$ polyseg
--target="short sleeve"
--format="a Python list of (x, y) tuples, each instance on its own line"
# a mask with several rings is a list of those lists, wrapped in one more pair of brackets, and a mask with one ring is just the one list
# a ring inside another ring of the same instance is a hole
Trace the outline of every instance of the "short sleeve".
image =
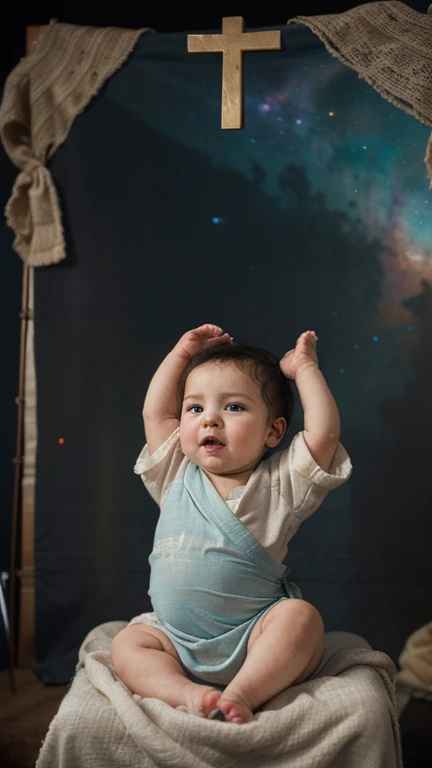
[(180, 445), (179, 428), (177, 428), (158, 449), (150, 456), (147, 445), (145, 445), (138, 458), (133, 471), (140, 476), (146, 488), (152, 497), (161, 508), (167, 492), (175, 478), (182, 462), (185, 458)]
[(352, 465), (349, 457), (344, 447), (339, 443), (328, 471), (324, 471), (315, 461), (311, 454), (304, 438), (303, 432), (299, 432), (293, 439), (288, 449), (272, 456), (270, 460), (272, 464), (271, 468), (272, 480), (279, 481), (281, 495), (288, 501), (295, 516), (303, 520), (310, 516), (320, 505), (329, 491), (338, 487), (348, 480), (352, 472)]

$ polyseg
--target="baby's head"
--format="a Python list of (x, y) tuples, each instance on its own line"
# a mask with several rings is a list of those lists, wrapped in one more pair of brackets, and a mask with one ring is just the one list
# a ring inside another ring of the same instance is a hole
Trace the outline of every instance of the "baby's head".
[(275, 448), (282, 439), (290, 422), (293, 408), (293, 396), (289, 380), (282, 373), (278, 359), (268, 351), (242, 343), (233, 343), (214, 347), (194, 355), (185, 369), (179, 383), (178, 398), (178, 416), (180, 420), (180, 439), (183, 452), (193, 462), (212, 473), (222, 475), (253, 471), (269, 448)]

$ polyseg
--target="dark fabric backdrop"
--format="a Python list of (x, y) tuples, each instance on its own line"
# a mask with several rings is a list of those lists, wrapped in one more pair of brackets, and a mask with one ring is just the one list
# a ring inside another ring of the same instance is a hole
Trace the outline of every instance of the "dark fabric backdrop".
[[(283, 356), (304, 329), (316, 329), (322, 368), (340, 408), (344, 443), (355, 465), (351, 481), (330, 495), (292, 541), (288, 561), (305, 597), (321, 610), (327, 629), (353, 630), (396, 659), (407, 636), (430, 618), (430, 555), (429, 442), (431, 426), (431, 223), (427, 213), (432, 203), (423, 161), (428, 129), (386, 102), (353, 72), (328, 55), (319, 40), (305, 27), (282, 27), (284, 51), (252, 53), (245, 55), (245, 130), (220, 130), (221, 55), (188, 55), (185, 33), (144, 36), (130, 57), (75, 122), (65, 143), (49, 165), (61, 198), (68, 253), (66, 262), (35, 271), (35, 331), (38, 402), (38, 441), (36, 511), (36, 573), (37, 671), (45, 682), (64, 682), (73, 674), (78, 648), (86, 633), (97, 624), (116, 619), (127, 620), (151, 607), (147, 594), (149, 574), (148, 561), (158, 510), (132, 469), (144, 439), (140, 412), (146, 388), (157, 365), (183, 332), (204, 322), (216, 322), (238, 339), (246, 339)], [(303, 426), (299, 407), (290, 435)]]

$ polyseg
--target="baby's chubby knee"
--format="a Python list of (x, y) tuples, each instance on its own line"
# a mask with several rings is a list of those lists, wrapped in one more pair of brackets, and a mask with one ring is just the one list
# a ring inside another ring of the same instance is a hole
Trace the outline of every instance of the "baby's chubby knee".
[(143, 624), (135, 624), (124, 628), (113, 639), (111, 645), (111, 659), (117, 673), (121, 678), (124, 670), (128, 671), (135, 663), (141, 663), (143, 650), (161, 651), (167, 653), (180, 663), (178, 654), (171, 640), (162, 632), (157, 628)]
[(142, 625), (137, 624), (126, 627), (117, 634), (113, 639), (111, 645), (111, 658), (117, 673), (121, 675), (121, 672), (125, 665), (129, 663), (142, 648), (151, 648), (157, 650), (163, 650), (162, 644), (158, 638), (146, 631)]
[(324, 634), (324, 623), (321, 615), (315, 606), (304, 600), (291, 599), (290, 602), (295, 603), (294, 609), (300, 618), (318, 632)]
[(264, 617), (264, 622), (267, 618), (267, 623), (275, 619), (280, 619), (285, 620), (292, 625), (295, 621), (295, 626), (302, 629), (306, 632), (311, 632), (316, 636), (324, 636), (324, 624), (320, 613), (313, 605), (302, 599), (291, 598), (282, 600), (273, 607)]
[(118, 674), (119, 674), (123, 666), (125, 660), (129, 654), (135, 643), (133, 635), (130, 631), (131, 627), (126, 627), (117, 634), (113, 639), (111, 643), (111, 648), (110, 650), (112, 662)]

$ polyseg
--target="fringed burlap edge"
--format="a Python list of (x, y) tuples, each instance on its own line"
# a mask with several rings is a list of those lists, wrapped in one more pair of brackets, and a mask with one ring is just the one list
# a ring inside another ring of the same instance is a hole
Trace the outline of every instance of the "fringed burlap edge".
[[(432, 127), (432, 4), (426, 14), (419, 13), (399, 1), (366, 3), (343, 13), (308, 17), (298, 16), (288, 20), (287, 24), (299, 23), (307, 26), (321, 39), (329, 54), (355, 71), (384, 98), (395, 106), (413, 116), (427, 126)], [(431, 188), (432, 184), (432, 133), (429, 138), (424, 159)]]
[(76, 117), (83, 111), (105, 82), (127, 59), (141, 35), (152, 30), (144, 28), (137, 30), (114, 28), (83, 27), (66, 24), (42, 27), (38, 45), (34, 53), (22, 60), (8, 77), (0, 110), (0, 133), (5, 149), (13, 163), (22, 170), (15, 180), (12, 194), (5, 208), (6, 221), (16, 234), (13, 246), (22, 259), (30, 266), (45, 266), (59, 262), (66, 257), (65, 241), (59, 199), (50, 173), (45, 164), (47, 160), (65, 140)]

